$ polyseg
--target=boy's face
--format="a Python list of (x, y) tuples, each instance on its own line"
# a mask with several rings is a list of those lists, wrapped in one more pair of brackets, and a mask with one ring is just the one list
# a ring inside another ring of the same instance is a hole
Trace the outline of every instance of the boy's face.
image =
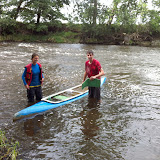
[(87, 56), (89, 61), (92, 61), (93, 59), (93, 54), (92, 53), (88, 53)]

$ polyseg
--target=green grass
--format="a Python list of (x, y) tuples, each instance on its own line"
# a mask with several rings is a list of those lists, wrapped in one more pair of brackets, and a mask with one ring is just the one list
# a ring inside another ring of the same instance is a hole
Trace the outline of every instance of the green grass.
[(45, 42), (62, 43), (79, 43), (79, 35), (78, 33), (74, 33), (74, 32), (69, 31), (67, 32), (63, 32), (51, 33), (47, 35), (38, 35), (22, 34), (16, 34), (12, 35), (0, 36), (0, 41), (7, 41), (24, 42)]
[(14, 142), (13, 141), (12, 139), (11, 142), (6, 138), (5, 133), (5, 132), (0, 130), (0, 159), (7, 159), (16, 160), (16, 158), (18, 154), (17, 148), (19, 145), (18, 141)]
[(69, 31), (67, 32), (58, 32), (54, 34), (50, 34), (49, 37), (49, 39), (48, 40), (52, 42), (59, 43), (78, 43), (79, 41), (79, 34), (78, 33), (74, 33), (74, 32)]

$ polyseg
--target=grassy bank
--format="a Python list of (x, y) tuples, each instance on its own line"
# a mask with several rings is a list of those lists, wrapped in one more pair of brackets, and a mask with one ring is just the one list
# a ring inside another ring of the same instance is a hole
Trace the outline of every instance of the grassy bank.
[(17, 146), (19, 146), (19, 144), (16, 140), (16, 142), (13, 142), (13, 140), (10, 141), (6, 138), (5, 133), (4, 131), (0, 130), (0, 160), (7, 159), (9, 159), (16, 160), (17, 154), (18, 156)]
[[(0, 35), (0, 42), (34, 42), (61, 43), (74, 43), (93, 44), (97, 44), (116, 45), (130, 45), (149, 46), (160, 46), (160, 39), (155, 36), (146, 35), (134, 33), (125, 35), (123, 34), (119, 34), (107, 35), (103, 38), (93, 38), (89, 37), (89, 36), (84, 38), (82, 33), (78, 32), (68, 31), (60, 31), (60, 32), (44, 34), (39, 34), (23, 33), (4, 35)], [(126, 40), (127, 38), (127, 42)]]
[(61, 43), (79, 43), (80, 40), (79, 35), (80, 34), (73, 32), (69, 31), (67, 32), (63, 32), (51, 33), (47, 35), (25, 34), (16, 34), (0, 36), (0, 40), (1, 42), (5, 41), (22, 42), (44, 42)]
[(13, 21), (13, 22), (8, 24), (4, 23), (4, 25), (0, 26), (0, 42), (6, 41), (6, 42), (10, 41), (15, 42), (40, 42), (63, 43), (72, 43), (95, 44), (118, 45), (142, 45), (147, 43), (147, 45), (148, 45), (152, 44), (152, 40), (154, 40), (160, 37), (160, 31), (156, 30), (146, 25), (135, 25), (129, 26), (114, 24), (109, 25), (103, 24), (96, 25), (88, 24), (79, 24), (69, 23), (65, 24), (59, 23), (49, 23), (47, 22), (39, 24), (29, 23), (25, 23)]

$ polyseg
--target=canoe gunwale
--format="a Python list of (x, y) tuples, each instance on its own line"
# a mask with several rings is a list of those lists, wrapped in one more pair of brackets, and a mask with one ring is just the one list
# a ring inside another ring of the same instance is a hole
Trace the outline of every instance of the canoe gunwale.
[[(43, 101), (50, 103), (55, 104), (67, 101), (73, 99), (82, 95), (88, 92), (88, 90), (82, 92), (74, 90), (75, 89), (82, 86), (82, 84), (75, 86), (71, 88), (61, 91), (57, 93), (55, 93), (46, 97), (42, 98), (42, 102)], [(55, 101), (50, 100), (48, 99), (57, 95), (61, 95), (59, 94), (70, 92), (71, 90), (73, 94), (73, 91), (75, 93), (79, 93), (74, 96), (69, 97), (63, 100)]]

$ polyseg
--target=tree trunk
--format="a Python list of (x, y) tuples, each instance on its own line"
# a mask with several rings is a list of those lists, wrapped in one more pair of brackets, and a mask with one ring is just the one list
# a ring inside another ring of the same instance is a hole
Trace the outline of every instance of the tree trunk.
[(20, 0), (17, 7), (15, 15), (14, 16), (15, 21), (18, 17), (18, 15), (20, 11), (22, 2), (24, 1), (22, 0)]
[(114, 17), (114, 10), (112, 10), (112, 12), (110, 16), (109, 15), (109, 19), (107, 23), (109, 25), (111, 25), (112, 22)]
[(94, 4), (93, 17), (93, 25), (95, 26), (96, 25), (97, 13), (97, 0), (94, 0)]
[(41, 13), (40, 10), (37, 14), (37, 24), (41, 23), (40, 22)]

